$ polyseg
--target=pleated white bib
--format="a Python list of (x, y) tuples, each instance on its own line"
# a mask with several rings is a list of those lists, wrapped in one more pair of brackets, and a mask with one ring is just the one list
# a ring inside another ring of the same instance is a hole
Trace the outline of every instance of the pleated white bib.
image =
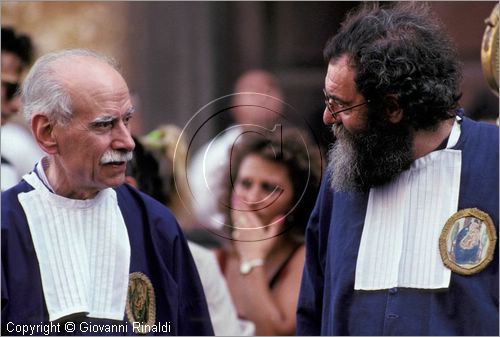
[(432, 152), (425, 156), (414, 161), (409, 170), (405, 171), (393, 182), (382, 187), (372, 188), (370, 191), (365, 221), (357, 259), (354, 289), (359, 290), (376, 290), (400, 287), (427, 289), (448, 288), (452, 272), (443, 265), (439, 250), (439, 237), (448, 218), (457, 211), (460, 185), (461, 163), (461, 151), (448, 149), (455, 145), (458, 140), (461, 126), (455, 121), (446, 149)]
[[(95, 198), (88, 200), (77, 200), (65, 198), (51, 192), (34, 172), (23, 177), (35, 189), (26, 193), (21, 193), (18, 197), (26, 215), (40, 269), (43, 290), (50, 321), (75, 313), (87, 313), (88, 317), (122, 320), (124, 316), (126, 301), (130, 260), (130, 245), (127, 230), (117, 202), (116, 192), (110, 188), (100, 191)], [(40, 162), (37, 167), (38, 172), (42, 171)]]

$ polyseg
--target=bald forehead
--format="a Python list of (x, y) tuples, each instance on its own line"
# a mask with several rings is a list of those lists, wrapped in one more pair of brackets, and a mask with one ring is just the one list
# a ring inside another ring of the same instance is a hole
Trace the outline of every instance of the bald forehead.
[(100, 59), (90, 56), (72, 56), (74, 55), (61, 58), (54, 61), (51, 66), (57, 78), (65, 83), (72, 84), (78, 84), (84, 82), (88, 82), (89, 85), (95, 85), (101, 82), (112, 79), (115, 80), (124, 81), (120, 74), (112, 66)]
[(130, 100), (128, 87), (123, 78), (112, 66), (105, 61), (95, 57), (78, 55), (65, 57), (55, 61), (53, 65), (55, 69), (57, 81), (65, 88), (70, 96), (75, 113), (82, 109), (97, 108), (102, 111), (105, 104), (107, 109), (116, 110), (129, 109), (121, 105), (128, 105)]
[(64, 89), (69, 94), (74, 115), (89, 119), (115, 117), (126, 113), (132, 109), (128, 87), (125, 81), (118, 71), (104, 60), (91, 56), (71, 55), (56, 60), (51, 64), (56, 80)]

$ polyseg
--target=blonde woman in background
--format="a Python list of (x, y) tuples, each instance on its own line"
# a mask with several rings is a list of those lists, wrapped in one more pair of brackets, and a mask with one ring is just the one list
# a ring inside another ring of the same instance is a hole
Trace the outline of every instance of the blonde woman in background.
[(170, 124), (165, 124), (152, 131), (140, 140), (147, 150), (152, 153), (159, 164), (159, 175), (163, 183), (163, 192), (166, 197), (166, 204), (173, 212), (184, 230), (188, 230), (194, 227), (194, 218), (192, 208), (192, 203), (186, 178), (186, 167), (185, 162), (187, 154), (187, 142), (181, 137), (181, 131), (177, 126)]
[[(185, 166), (187, 151), (187, 143), (181, 136), (181, 131), (177, 126), (167, 124), (157, 128), (141, 139), (145, 149), (151, 153), (158, 162), (159, 166), (158, 174), (161, 179), (164, 198), (163, 202), (171, 209), (183, 229), (187, 230), (195, 227), (192, 212), (192, 203), (186, 179), (186, 170)], [(241, 336), (254, 335), (255, 327), (252, 322), (239, 319), (233, 303), (225, 280), (219, 268), (215, 254), (211, 251), (193, 242), (188, 241), (189, 246), (199, 273), (207, 301), (215, 335), (222, 336)]]

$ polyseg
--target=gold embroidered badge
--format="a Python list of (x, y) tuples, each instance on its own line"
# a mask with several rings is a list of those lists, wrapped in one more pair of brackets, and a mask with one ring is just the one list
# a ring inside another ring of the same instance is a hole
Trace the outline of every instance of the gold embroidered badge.
[(127, 298), (126, 311), (127, 316), (136, 334), (144, 334), (149, 332), (150, 327), (155, 324), (156, 314), (155, 297), (153, 285), (147, 276), (140, 272), (134, 272), (129, 275), (129, 281)]
[(491, 217), (486, 213), (476, 208), (470, 208), (461, 210), (451, 216), (446, 223), (440, 236), (439, 245), (441, 257), (445, 265), (454, 272), (463, 275), (469, 275), (477, 273), (484, 269), (492, 260), (497, 239), (496, 231)]

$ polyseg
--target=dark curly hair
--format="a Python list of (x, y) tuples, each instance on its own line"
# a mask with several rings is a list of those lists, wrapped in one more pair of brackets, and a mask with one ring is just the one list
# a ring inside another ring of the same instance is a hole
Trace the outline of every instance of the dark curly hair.
[(9, 27), (1, 27), (1, 52), (10, 52), (18, 56), (21, 60), (23, 66), (28, 66), (32, 62), (33, 54), (33, 46), (31, 40), (27, 35), (21, 34), (16, 34), (13, 28)]
[(391, 104), (387, 101), (389, 96), (396, 97), (407, 121), (414, 129), (432, 129), (440, 121), (454, 116), (461, 95), (459, 87), (462, 76), (461, 69), (456, 50), (454, 45), (441, 26), (439, 20), (431, 13), (428, 4), (409, 2), (382, 7), (376, 4), (365, 4), (348, 15), (337, 34), (328, 41), (324, 50), (324, 57), (327, 63), (347, 53), (351, 66), (356, 70), (355, 81), (358, 91), (369, 101), (370, 111), (382, 111)]
[(287, 217), (285, 223), (286, 230), (284, 234), (297, 243), (303, 243), (305, 230), (310, 214), (315, 203), (321, 178), (322, 166), (322, 160), (319, 145), (313, 143), (307, 133), (297, 128), (290, 127), (279, 132), (263, 135), (253, 132), (243, 133), (228, 154), (230, 159), (225, 172), (226, 181), (219, 205), (226, 218), (226, 224), (231, 224), (230, 210), (229, 206), (233, 191), (233, 183), (236, 179), (241, 164), (248, 155), (256, 155), (268, 161), (282, 165), (286, 170), (293, 187), (293, 199), (291, 207), (295, 205), (294, 209)]

